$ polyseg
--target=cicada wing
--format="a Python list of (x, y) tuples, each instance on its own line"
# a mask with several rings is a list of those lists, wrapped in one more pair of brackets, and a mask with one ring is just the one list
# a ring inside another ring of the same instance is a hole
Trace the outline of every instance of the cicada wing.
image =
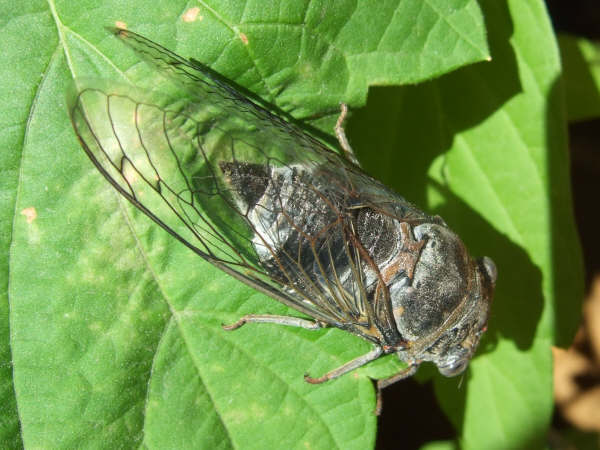
[(268, 106), (259, 98), (247, 91), (243, 92), (209, 67), (193, 59), (187, 59), (134, 32), (114, 27), (111, 31), (137, 53), (139, 57), (156, 69), (166, 80), (159, 88), (171, 91), (179, 89), (178, 95), (184, 96), (192, 109), (190, 113), (197, 116), (200, 109), (217, 120), (225, 119), (230, 122), (243, 123), (245, 127), (253, 127), (253, 143), (263, 149), (263, 153), (268, 154), (272, 158), (279, 158), (286, 162), (296, 163), (314, 167), (326, 162), (351, 166), (344, 158), (324, 147), (322, 143), (291, 122), (270, 111)]
[[(208, 152), (202, 138), (202, 124), (181, 113), (181, 105), (156, 93), (143, 92), (133, 87), (95, 81), (89, 86), (79, 84), (79, 89), (72, 94), (70, 101), (70, 113), (73, 126), (84, 149), (97, 168), (119, 192), (171, 234), (202, 257), (239, 279), (293, 307), (307, 314), (319, 317), (319, 313), (291, 298), (262, 268), (251, 242), (251, 230), (232, 203), (232, 198), (211, 162), (215, 155)], [(236, 145), (226, 136), (213, 129), (211, 145), (231, 148)]]
[(117, 33), (141, 55), (170, 76), (153, 91), (105, 82), (80, 83), (70, 99), (70, 114), (76, 132), (86, 152), (96, 166), (121, 194), (174, 236), (201, 256), (233, 276), (286, 304), (321, 321), (345, 328), (376, 342), (395, 340), (385, 338), (386, 331), (395, 333), (386, 289), (373, 298), (373, 273), (377, 272), (362, 249), (347, 207), (356, 201), (356, 186), (370, 183), (369, 178), (311, 136), (267, 110), (219, 79), (212, 71), (182, 58), (135, 33), (121, 30)]

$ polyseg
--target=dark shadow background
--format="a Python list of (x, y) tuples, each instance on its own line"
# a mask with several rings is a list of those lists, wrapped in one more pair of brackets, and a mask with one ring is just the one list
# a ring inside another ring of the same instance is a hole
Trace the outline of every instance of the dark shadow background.
[[(541, 275), (521, 249), (496, 232), (473, 210), (439, 186), (448, 201), (439, 211), (431, 211), (444, 217), (461, 236), (479, 235), (480, 239), (466, 243), (475, 255), (485, 254), (492, 257), (500, 268), (514, 261), (527, 272), (521, 273), (520, 279), (528, 278), (531, 301), (525, 314), (531, 320), (532, 333), (524, 333), (522, 329), (511, 329), (511, 325), (519, 327), (509, 315), (517, 305), (507, 305), (495, 308), (490, 330), (478, 354), (493, 350), (500, 331), (493, 326), (501, 327), (502, 335), (512, 339), (521, 348), (529, 347), (542, 305), (540, 294)], [(431, 381), (419, 382), (414, 379), (409, 379), (386, 388), (383, 396), (384, 412), (379, 419), (377, 449), (415, 449), (430, 441), (455, 439), (456, 431), (438, 405)], [(472, 68), (468, 67), (423, 85), (397, 88), (371, 88), (367, 107), (354, 113), (348, 125), (351, 140), (360, 160), (369, 173), (369, 162), (363, 156), (377, 153), (370, 150), (390, 146), (390, 141), (401, 142), (398, 118), (402, 117), (407, 127), (422, 127), (427, 117), (422, 111), (415, 114), (402, 108), (416, 104), (412, 98), (427, 98), (431, 91), (430, 83), (451, 83), (453, 77), (468, 77)], [(425, 173), (432, 159), (449, 148), (455, 133), (484, 119), (520, 89), (516, 70), (508, 42), (512, 29), (508, 27), (497, 31), (508, 35), (494, 35), (494, 30), (490, 30), (490, 44), (493, 55), (502, 54), (502, 72), (515, 81), (508, 83), (498, 98), (471, 114), (457, 114), (465, 123), (452, 122), (452, 132), (444, 135), (449, 130), (432, 130), (431, 135), (424, 133), (420, 156), (406, 163), (401, 154), (383, 155), (389, 159), (389, 167), (394, 167), (404, 175), (400, 183), (394, 173), (374, 173), (377, 177), (419, 205), (425, 205)], [(598, 204), (600, 172), (600, 120), (570, 125), (571, 176), (575, 207), (575, 214), (584, 252), (586, 283), (600, 270), (600, 235), (597, 231), (599, 210), (589, 206)], [(556, 30), (600, 40), (600, 3), (596, 0), (546, 0)], [(370, 135), (352, 135), (352, 129), (356, 122), (371, 123), (378, 134)], [(491, 9), (488, 2), (481, 2), (485, 14), (508, 14), (503, 2), (497, 2)], [(456, 393), (456, 411), (461, 412), (467, 387), (457, 390), (455, 381), (451, 387)], [(518, 281), (504, 279), (497, 290), (507, 289), (502, 295), (503, 301), (510, 302), (509, 287)], [(429, 365), (420, 369), (419, 380), (428, 380), (436, 369)], [(468, 99), (445, 99), (459, 108), (470, 108)], [(497, 71), (493, 61), (486, 66), (476, 69), (480, 76), (485, 76), (485, 70)], [(561, 92), (557, 89), (551, 93), (552, 102), (559, 98)], [(563, 422), (557, 414), (553, 425), (560, 427)], [(532, 439), (539, 439), (539, 432), (532, 429)], [(403, 171), (402, 166), (408, 164), (409, 169)], [(569, 336), (571, 330), (565, 330), (564, 335)], [(553, 217), (553, 223), (562, 219)], [(559, 304), (556, 315), (561, 314)], [(511, 275), (503, 272), (503, 278)]]

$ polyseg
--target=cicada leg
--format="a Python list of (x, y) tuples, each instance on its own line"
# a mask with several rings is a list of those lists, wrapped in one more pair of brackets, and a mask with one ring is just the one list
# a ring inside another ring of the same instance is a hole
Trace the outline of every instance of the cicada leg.
[(377, 393), (376, 412), (375, 410), (376, 415), (380, 415), (382, 406), (382, 390), (386, 387), (399, 381), (410, 377), (414, 375), (417, 371), (420, 363), (413, 363), (406, 368), (391, 376), (377, 381)]
[(336, 123), (334, 130), (339, 143), (346, 155), (346, 156), (350, 161), (360, 167), (360, 165), (355, 155), (353, 150), (350, 145), (345, 133), (344, 126), (344, 122), (346, 118), (348, 111), (348, 106), (344, 103), (339, 104), (341, 108), (341, 112)]
[(320, 377), (313, 378), (306, 374), (304, 377), (305, 381), (312, 384), (318, 384), (336, 378), (362, 366), (380, 357), (383, 353), (382, 347), (376, 346), (373, 350), (368, 353), (354, 359), (336, 369), (331, 371)]
[(250, 322), (259, 323), (270, 323), (296, 327), (312, 330), (317, 330), (328, 326), (324, 323), (319, 321), (315, 321), (293, 317), (277, 315), (259, 315), (251, 314), (244, 316), (234, 323), (229, 325), (222, 325), (223, 329), (229, 331), (239, 328), (245, 324)]
[(382, 379), (377, 382), (378, 389), (380, 390), (395, 383), (399, 381), (410, 377), (414, 375), (419, 367), (419, 363), (414, 363), (403, 369), (397, 373), (387, 378)]

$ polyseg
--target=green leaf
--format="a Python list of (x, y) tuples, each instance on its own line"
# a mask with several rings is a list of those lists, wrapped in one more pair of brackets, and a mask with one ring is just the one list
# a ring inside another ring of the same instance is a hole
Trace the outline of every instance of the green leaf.
[(567, 35), (559, 35), (558, 39), (564, 72), (568, 119), (572, 121), (591, 119), (600, 116), (600, 44), (586, 39)]
[(356, 113), (349, 125), (353, 144), (368, 170), (411, 200), (435, 211), (463, 238), (474, 255), (488, 255), (498, 264), (498, 283), (487, 334), (463, 382), (438, 376), (434, 380), (439, 400), (460, 433), (460, 448), (543, 448), (553, 406), (551, 344), (568, 345), (578, 325), (582, 295), (582, 263), (572, 212), (566, 141), (566, 123), (558, 48), (542, 1), (481, 1), (493, 60), (461, 69), (437, 80), (414, 87), (371, 89), (366, 110)]
[(4, 108), (1, 117), (2, 166), (3, 244), (5, 250), (0, 335), (4, 360), (13, 362), (0, 367), (3, 409), (0, 437), (10, 447), (154, 447), (177, 446), (212, 448), (367, 448), (373, 446), (376, 426), (374, 389), (366, 374), (393, 370), (398, 364), (389, 360), (329, 383), (313, 387), (302, 380), (303, 373), (321, 374), (370, 349), (368, 343), (338, 330), (312, 332), (267, 325), (246, 327), (229, 334), (219, 326), (250, 312), (291, 313), (288, 309), (223, 274), (194, 255), (118, 197), (87, 160), (70, 126), (64, 101), (66, 88), (76, 76), (136, 80), (148, 70), (102, 26), (120, 22), (183, 55), (195, 57), (298, 117), (330, 113), (327, 130), (341, 100), (360, 107), (366, 100), (368, 84), (416, 83), (489, 57), (480, 9), (474, 0), (399, 0), (374, 8), (366, 2), (203, 2), (197, 11), (186, 2), (91, 2), (29, 2), (25, 5), (4, 7), (1, 62)]

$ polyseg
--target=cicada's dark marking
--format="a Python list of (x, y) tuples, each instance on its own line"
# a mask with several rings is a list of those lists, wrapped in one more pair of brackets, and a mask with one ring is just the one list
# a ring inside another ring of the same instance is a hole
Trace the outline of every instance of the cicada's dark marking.
[(443, 375), (452, 376), (464, 371), (486, 326), (497, 271), (489, 258), (472, 259), (461, 241), (438, 216), (429, 216), (360, 170), (344, 134), (341, 117), (335, 130), (345, 154), (337, 154), (315, 138), (240, 92), (210, 69), (194, 60), (187, 60), (133, 32), (115, 28), (114, 33), (166, 77), (149, 92), (105, 82), (77, 88), (70, 102), (71, 120), (82, 145), (96, 167), (122, 195), (197, 254), (234, 277), (314, 319), (251, 314), (224, 329), (234, 329), (248, 322), (267, 322), (313, 329), (330, 326), (346, 330), (375, 344), (372, 351), (320, 377), (304, 377), (311, 383), (323, 382), (353, 370), (385, 354), (396, 353), (409, 367), (379, 384), (380, 388), (414, 373), (422, 361), (433, 361)]

